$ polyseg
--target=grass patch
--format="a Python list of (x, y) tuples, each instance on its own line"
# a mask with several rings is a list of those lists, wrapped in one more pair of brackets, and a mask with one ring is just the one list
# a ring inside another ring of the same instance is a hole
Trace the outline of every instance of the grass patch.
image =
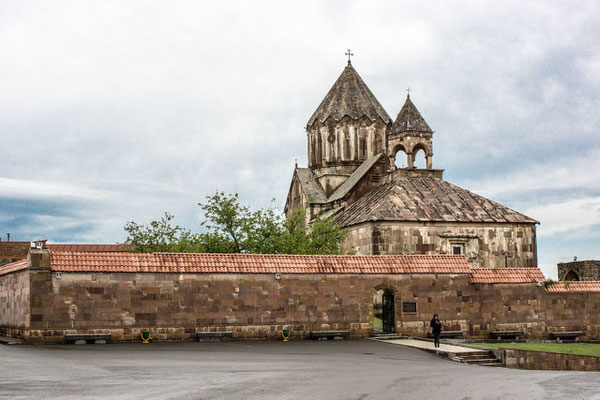
[(375, 317), (374, 316), (373, 326), (375, 331), (382, 331), (383, 329), (383, 323), (381, 318)]
[(600, 357), (600, 344), (592, 343), (470, 343), (479, 347), (492, 348), (503, 348), (525, 350), (542, 351), (555, 353), (572, 354)]

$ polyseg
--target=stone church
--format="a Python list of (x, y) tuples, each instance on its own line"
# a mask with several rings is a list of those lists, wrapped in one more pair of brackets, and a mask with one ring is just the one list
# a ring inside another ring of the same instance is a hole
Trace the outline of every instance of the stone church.
[[(536, 220), (444, 180), (443, 169), (433, 168), (433, 132), (412, 101), (409, 93), (394, 122), (348, 60), (348, 64), (308, 121), (306, 128), (308, 167), (294, 169), (285, 207), (286, 214), (290, 216), (302, 209), (306, 209), (306, 222), (310, 224), (315, 218), (333, 217), (334, 222), (346, 228), (348, 235), (344, 248), (345, 252), (367, 255), (406, 254), (465, 254), (471, 267), (502, 268), (537, 267), (536, 238)], [(416, 168), (415, 162), (418, 153), (424, 153), (425, 168)], [(397, 162), (406, 166), (396, 167)]]

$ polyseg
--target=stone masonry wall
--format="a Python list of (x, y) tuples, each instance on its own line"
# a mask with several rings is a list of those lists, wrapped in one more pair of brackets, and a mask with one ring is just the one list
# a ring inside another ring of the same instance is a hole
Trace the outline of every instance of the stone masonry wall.
[(546, 322), (548, 332), (575, 331), (582, 331), (587, 338), (600, 339), (600, 293), (596, 292), (585, 292), (583, 293), (546, 293), (545, 298)]
[(600, 260), (582, 260), (580, 261), (575, 261), (563, 263), (558, 263), (557, 267), (559, 280), (564, 280), (568, 273), (572, 271), (576, 274), (580, 281), (600, 281)]
[(466, 256), (471, 267), (500, 268), (537, 267), (537, 248), (534, 224), (475, 224), (453, 223), (427, 223), (389, 222), (362, 224), (349, 228), (344, 250), (346, 253), (353, 249), (358, 254), (372, 255), (385, 254), (452, 254), (454, 245), (460, 247)]
[[(581, 294), (551, 295), (535, 284), (469, 284), (467, 275), (459, 275), (454, 279), (449, 275), (421, 274), (372, 275), (314, 274), (283, 275), (279, 281), (271, 274), (182, 274), (160, 273), (63, 273), (61, 278), (48, 271), (31, 271), (31, 287), (34, 294), (31, 303), (31, 328), (25, 334), (28, 342), (62, 342), (65, 333), (111, 333), (114, 341), (138, 341), (141, 329), (149, 329), (156, 340), (193, 340), (197, 331), (233, 331), (236, 338), (279, 338), (281, 329), (291, 329), (294, 339), (305, 337), (313, 330), (349, 330), (351, 337), (367, 336), (373, 332), (373, 296), (378, 289), (390, 289), (395, 295), (396, 331), (415, 336), (425, 336), (429, 331), (429, 321), (433, 313), (441, 314), (445, 330), (461, 330), (465, 337), (486, 338), (495, 330), (523, 329), (525, 338), (547, 338), (552, 330), (583, 330), (585, 339), (599, 338), (598, 296)], [(402, 302), (416, 302), (417, 313), (403, 313)], [(588, 311), (578, 313), (582, 306)]]
[(600, 371), (600, 357), (555, 353), (536, 351), (531, 351), (511, 349), (505, 349), (505, 358), (507, 367), (524, 369), (547, 370), (593, 371)]
[(25, 270), (0, 276), (0, 335), (7, 332), (8, 329), (23, 328), (29, 327), (30, 317), (30, 290), (29, 271)]

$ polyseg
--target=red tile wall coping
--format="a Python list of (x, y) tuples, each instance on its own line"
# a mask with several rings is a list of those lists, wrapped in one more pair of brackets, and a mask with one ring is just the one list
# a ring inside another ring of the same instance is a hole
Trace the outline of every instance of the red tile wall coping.
[(47, 248), (52, 251), (71, 252), (126, 252), (135, 251), (135, 245), (120, 244), (46, 244)]
[(132, 272), (193, 273), (256, 273), (325, 274), (469, 274), (471, 270), (464, 256), (454, 255), (407, 255), (385, 256), (341, 256), (295, 255), (231, 254), (177, 253), (104, 253), (82, 252), (56, 252), (51, 252), (51, 267), (52, 271), (79, 272)]
[(10, 263), (0, 266), (0, 276), (19, 271), (27, 269), (27, 259), (23, 259), (15, 262)]
[(537, 268), (499, 268), (495, 269), (487, 268), (475, 268), (471, 270), (471, 276), (470, 283), (492, 283), (496, 284), (503, 283), (535, 283), (546, 280), (541, 270)]
[(600, 292), (600, 281), (561, 281), (548, 285), (547, 292), (552, 293), (559, 293), (582, 292)]

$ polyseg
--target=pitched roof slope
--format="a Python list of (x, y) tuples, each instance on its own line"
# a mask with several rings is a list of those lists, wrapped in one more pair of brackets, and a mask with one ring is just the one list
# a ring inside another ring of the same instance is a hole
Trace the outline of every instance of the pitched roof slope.
[(391, 122), (391, 119), (387, 113), (355, 70), (350, 63), (349, 63), (334, 84), (308, 122), (308, 126), (312, 125), (316, 120), (323, 122), (329, 117), (333, 118), (336, 122), (341, 120), (346, 115), (355, 120), (365, 116), (371, 120), (375, 120), (379, 117), (386, 122)]
[(0, 266), (0, 276), (19, 271), (23, 270), (27, 268), (27, 259), (23, 259), (10, 263), (4, 264)]
[(389, 133), (390, 134), (395, 134), (403, 132), (412, 132), (433, 133), (433, 132), (420, 113), (408, 95), (405, 103), (398, 114)]
[(300, 184), (305, 195), (307, 196), (309, 203), (323, 203), (327, 202), (327, 197), (322, 187), (318, 182), (316, 177), (312, 171), (308, 168), (297, 168), (296, 173), (300, 182)]
[(483, 197), (438, 178), (426, 177), (401, 177), (391, 182), (383, 184), (344, 209), (335, 216), (334, 222), (342, 226), (349, 226), (370, 221), (404, 221), (427, 222), (475, 222), (498, 223), (538, 223), (531, 218)]
[(600, 292), (600, 281), (562, 281), (553, 283), (547, 286), (546, 291), (552, 293), (559, 293), (582, 292)]
[(329, 202), (341, 199), (348, 193), (373, 166), (377, 161), (383, 157), (383, 153), (380, 153), (364, 161), (354, 172), (353, 172), (351, 176), (342, 183), (331, 195), (328, 200)]
[(46, 244), (46, 247), (52, 251), (68, 251), (91, 252), (120, 252), (135, 251), (135, 245), (119, 244)]
[(52, 271), (77, 272), (145, 272), (168, 273), (274, 273), (307, 274), (323, 273), (358, 274), (428, 274), (433, 273), (468, 274), (471, 270), (464, 256), (446, 255), (409, 255), (387, 256), (341, 256), (293, 255), (230, 254), (176, 253), (107, 253), (71, 252), (51, 252), (51, 267)]
[(539, 268), (499, 268), (495, 269), (487, 268), (473, 268), (471, 271), (470, 283), (489, 283), (493, 284), (512, 283), (536, 283), (541, 281), (545, 281), (545, 277)]

